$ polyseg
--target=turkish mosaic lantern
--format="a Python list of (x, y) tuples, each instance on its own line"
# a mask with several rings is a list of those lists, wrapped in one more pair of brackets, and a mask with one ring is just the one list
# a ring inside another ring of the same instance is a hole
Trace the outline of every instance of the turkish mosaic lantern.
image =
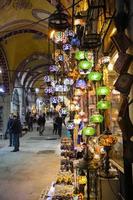
[(83, 135), (88, 136), (93, 136), (95, 133), (96, 132), (95, 128), (94, 128), (91, 126), (86, 126), (88, 127), (84, 127), (82, 131)]
[(100, 81), (102, 78), (102, 73), (100, 72), (90, 72), (88, 75), (88, 79), (92, 81)]
[(110, 91), (109, 87), (105, 86), (101, 86), (101, 87), (96, 88), (96, 94), (99, 96), (106, 96), (110, 94)]
[(111, 107), (111, 103), (109, 101), (105, 100), (102, 100), (97, 103), (97, 108), (101, 110), (105, 110), (110, 108)]
[(104, 118), (103, 117), (101, 114), (95, 114), (90, 117), (90, 122), (95, 123), (102, 123)]

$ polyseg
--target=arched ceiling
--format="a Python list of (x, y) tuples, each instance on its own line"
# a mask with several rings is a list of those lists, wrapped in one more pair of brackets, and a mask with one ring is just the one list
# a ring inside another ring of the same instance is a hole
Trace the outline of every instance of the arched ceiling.
[[(51, 62), (48, 56), (49, 52), (48, 29), (48, 20), (41, 20), (46, 18), (55, 11), (55, 7), (46, 0), (31, 0), (27, 1), (23, 0), (0, 0), (0, 40), (1, 47), (5, 54), (8, 65), (8, 71), (11, 82), (14, 82), (14, 78), (16, 78), (16, 74), (20, 79), (20, 75), (24, 82), (23, 74), (26, 73), (25, 76), (26, 77), (35, 75), (35, 73), (30, 73), (35, 70), (38, 69), (45, 74), (48, 69), (48, 64)], [(44, 70), (44, 68), (39, 66), (43, 66), (47, 69)], [(51, 48), (52, 50), (52, 45)]]
[[(37, 73), (45, 75), (48, 71), (48, 67), (51, 62), (49, 55), (49, 53), (52, 53), (52, 43), (50, 47), (49, 37), (48, 16), (56, 11), (56, 5), (59, 0), (49, 1), (51, 0), (0, 0), (0, 44), (5, 55), (7, 64), (8, 74), (10, 78), (10, 83), (12, 82), (14, 83), (15, 78), (19, 78), (22, 84), (31, 85), (35, 86), (40, 84), (41, 86), (42, 82), (40, 81), (37, 82), (37, 77), (34, 81), (34, 75), (36, 78)], [(75, 0), (75, 7), (76, 11), (86, 11), (87, 7), (88, 1), (84, 0), (81, 1)], [(64, 7), (69, 14), (72, 15), (72, 6), (73, 0), (60, 0), (60, 2)], [(50, 2), (54, 3), (53, 6)]]

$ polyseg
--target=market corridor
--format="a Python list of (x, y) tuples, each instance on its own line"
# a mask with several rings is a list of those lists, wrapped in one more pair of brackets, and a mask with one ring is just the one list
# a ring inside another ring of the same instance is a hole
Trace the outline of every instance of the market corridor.
[(43, 190), (47, 189), (47, 188), (55, 178), (57, 173), (59, 169), (59, 155), (58, 153), (59, 139), (53, 140), (46, 140), (46, 135), (52, 135), (52, 122), (48, 121), (46, 124), (46, 128), (43, 136), (39, 136), (38, 131), (29, 132), (20, 139), (20, 152), (10, 152), (12, 149), (12, 147), (8, 147), (9, 141), (7, 140), (0, 140), (0, 200), (38, 200)]

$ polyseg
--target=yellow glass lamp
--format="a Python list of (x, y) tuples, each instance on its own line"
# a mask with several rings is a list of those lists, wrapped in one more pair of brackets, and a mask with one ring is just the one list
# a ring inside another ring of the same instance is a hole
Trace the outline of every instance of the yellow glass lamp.
[(87, 177), (85, 176), (78, 176), (78, 183), (82, 185), (87, 183)]

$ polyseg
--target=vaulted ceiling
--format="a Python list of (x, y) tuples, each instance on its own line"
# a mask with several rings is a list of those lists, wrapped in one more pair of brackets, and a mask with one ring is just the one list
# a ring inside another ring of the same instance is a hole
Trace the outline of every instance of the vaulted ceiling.
[[(53, 46), (49, 39), (49, 33), (50, 31), (48, 25), (48, 17), (56, 11), (56, 5), (59, 0), (52, 0), (54, 1), (46, 0), (0, 0), (0, 56), (0, 68), (3, 68), (3, 81), (6, 86), (7, 91), (9, 91), (11, 83), (14, 83), (17, 77), (20, 80), (22, 85), (29, 87), (38, 86), (39, 88), (42, 84), (42, 78), (48, 71), (49, 64), (51, 63), (50, 55), (53, 50)], [(81, 1), (75, 0), (75, 5), (76, 13), (79, 11), (84, 10), (86, 15), (86, 11), (88, 8), (88, 1), (84, 0)], [(60, 0), (60, 3), (64, 6), (64, 10), (66, 10), (72, 16), (72, 8), (73, 0)], [(98, 0), (94, 2), (99, 2)], [(105, 25), (108, 23), (103, 23)], [(103, 31), (105, 31), (106, 26)], [(108, 9), (108, 3), (107, 6)], [(98, 26), (101, 27), (101, 25)], [(106, 47), (106, 41), (105, 44)]]
[[(21, 80), (22, 84), (29, 80), (29, 76), (33, 77), (36, 76), (36, 73), (46, 73), (48, 66), (50, 62), (49, 57), (49, 46), (50, 46), (48, 38), (48, 20), (43, 20), (49, 17), (49, 15), (55, 11), (55, 7), (46, 0), (31, 0), (27, 1), (23, 0), (0, 0), (0, 47), (2, 51), (3, 56), (3, 60), (5, 60), (5, 64), (1, 63), (1, 67), (7, 68), (6, 69), (8, 77), (8, 81), (13, 83), (16, 77), (23, 78), (23, 80)], [(52, 44), (50, 48), (52, 49)]]

